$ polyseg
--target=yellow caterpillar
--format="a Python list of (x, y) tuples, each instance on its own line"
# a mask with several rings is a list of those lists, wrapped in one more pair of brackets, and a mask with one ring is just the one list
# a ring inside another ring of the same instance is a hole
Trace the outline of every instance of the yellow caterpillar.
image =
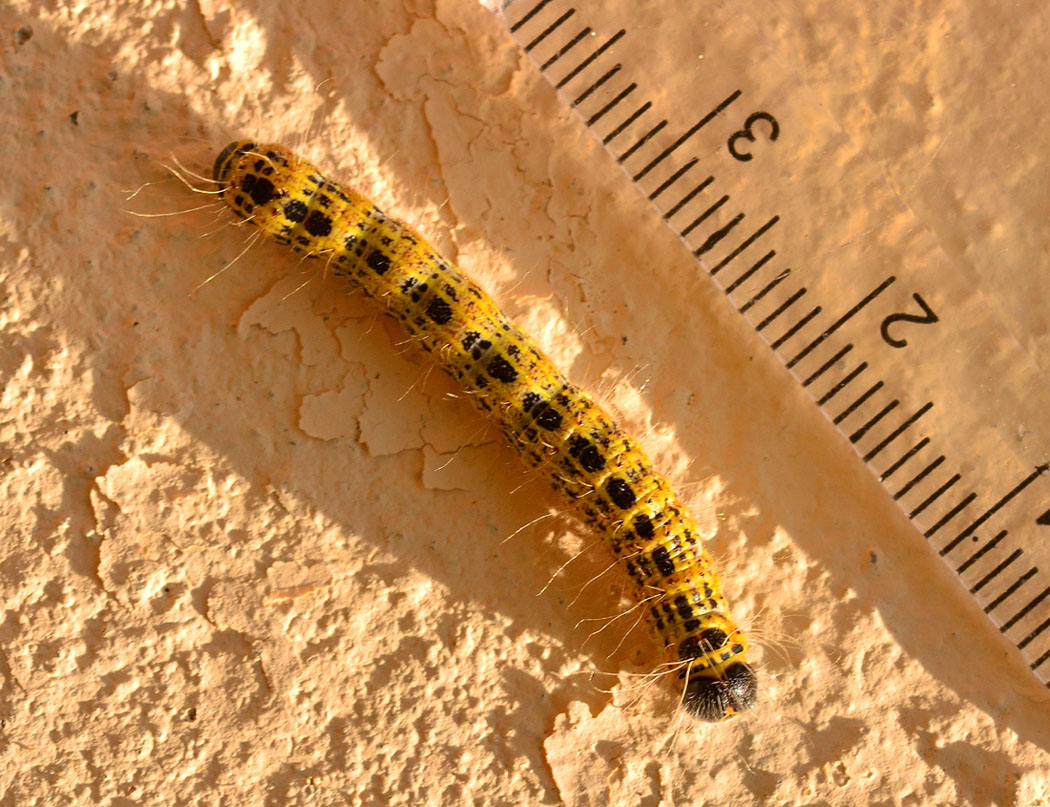
[(680, 677), (686, 679), (683, 703), (694, 716), (717, 722), (751, 708), (756, 698), (757, 678), (746, 660), (748, 640), (731, 618), (713, 562), (701, 544), (696, 523), (640, 448), (585, 391), (572, 384), (481, 288), (443, 258), (415, 231), (388, 217), (366, 198), (326, 178), (316, 167), (281, 146), (239, 141), (228, 145), (216, 159), (213, 174), (222, 198), (232, 211), (274, 241), (325, 262), (400, 321), (420, 345), (469, 393), (469, 398), (497, 424), (524, 462), (543, 476), (605, 541), (649, 603), (646, 614)]

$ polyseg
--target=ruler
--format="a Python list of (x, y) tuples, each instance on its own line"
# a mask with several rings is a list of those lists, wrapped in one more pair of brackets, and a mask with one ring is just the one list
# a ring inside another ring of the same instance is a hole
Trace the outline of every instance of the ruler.
[(694, 255), (697, 270), (717, 285), (906, 515), (921, 540), (938, 553), (1040, 680), (1050, 686), (1050, 449), (1045, 429), (1050, 387), (1038, 368), (882, 177), (763, 38), (738, 2), (690, 3), (687, 21), (673, 0), (613, 6), (569, 0), (512, 0), (490, 6), (537, 67), (610, 155), (609, 170), (622, 170)]

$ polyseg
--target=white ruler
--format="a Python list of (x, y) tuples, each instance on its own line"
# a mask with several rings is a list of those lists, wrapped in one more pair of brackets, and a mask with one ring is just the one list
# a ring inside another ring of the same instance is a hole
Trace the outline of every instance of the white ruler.
[(510, 0), (495, 12), (561, 96), (611, 155), (609, 170), (623, 170), (692, 251), (699, 271), (716, 283), (903, 510), (920, 539), (937, 551), (1043, 683), (1050, 680), (1050, 448), (1046, 432), (1050, 387), (1025, 353), (862, 153), (855, 147), (757, 31), (739, 2), (691, 2), (684, 18), (680, 1), (660, 0), (611, 7), (582, 0)]

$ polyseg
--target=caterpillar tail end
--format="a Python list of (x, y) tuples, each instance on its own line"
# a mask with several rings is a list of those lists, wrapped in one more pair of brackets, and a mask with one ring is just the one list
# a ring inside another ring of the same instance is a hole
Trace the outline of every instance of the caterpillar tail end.
[(687, 711), (700, 720), (707, 722), (719, 722), (730, 718), (750, 709), (756, 701), (758, 688), (757, 678), (752, 668), (744, 662), (735, 662), (722, 669), (718, 678), (709, 675), (697, 676), (690, 679), (686, 688), (683, 705)]

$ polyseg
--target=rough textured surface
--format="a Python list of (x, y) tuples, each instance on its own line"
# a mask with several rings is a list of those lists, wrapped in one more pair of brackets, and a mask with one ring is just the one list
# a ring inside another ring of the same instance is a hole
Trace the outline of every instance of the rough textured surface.
[[(1049, 805), (1050, 702), (1042, 689), (841, 443), (725, 302), (614, 173), (488, 13), (468, 0), (283, 5), (155, 2), (51, 5), (16, 1), (0, 9), (0, 140), (6, 159), (0, 226), (0, 412), (0, 803), (5, 805), (572, 804)], [(277, 248), (256, 248), (195, 291), (243, 249), (243, 234), (207, 210), (145, 220), (124, 212), (171, 213), (209, 202), (166, 176), (170, 156), (206, 174), (217, 149), (241, 134), (292, 144), (417, 228), (488, 287), (580, 385), (601, 391), (723, 536), (713, 546), (738, 614), (756, 626), (765, 696), (753, 714), (726, 726), (678, 726), (671, 688), (634, 689), (656, 651), (648, 637), (619, 623), (589, 639), (599, 621), (623, 608), (614, 578), (583, 586), (608, 563), (589, 551), (537, 596), (559, 565), (592, 541), (585, 531), (560, 516), (532, 523), (556, 504), (438, 374), (397, 350), (398, 329)], [(979, 282), (1022, 343), (1046, 366), (1048, 309), (1044, 278), (1047, 238), (1045, 47), (1050, 22), (1039, 4), (941, 3), (884, 2), (874, 9), (801, 1), (763, 4), (754, 18), (960, 265)], [(123, 189), (154, 182), (129, 202)]]

